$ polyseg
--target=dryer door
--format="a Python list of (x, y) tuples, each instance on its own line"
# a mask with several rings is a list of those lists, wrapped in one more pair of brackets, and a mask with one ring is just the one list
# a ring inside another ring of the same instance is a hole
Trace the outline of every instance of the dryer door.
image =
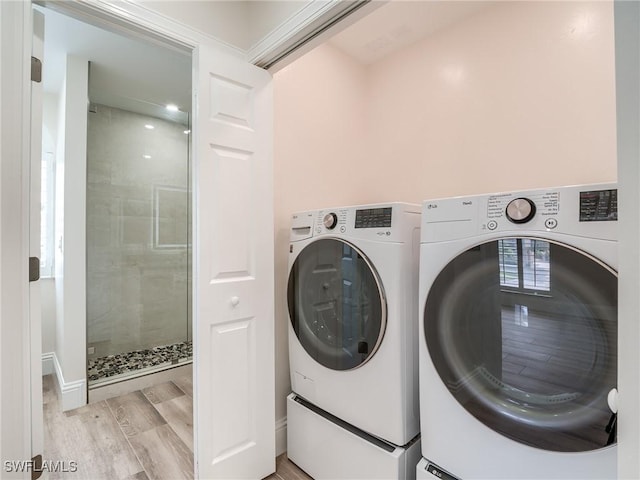
[(371, 359), (382, 341), (386, 323), (386, 304), (381, 282), (371, 263), (355, 246), (342, 240), (332, 238), (315, 241), (306, 246), (297, 257), (291, 269), (288, 285), (288, 305), (291, 322), (298, 339), (308, 354), (325, 367), (336, 370), (347, 370), (359, 367)]
[(516, 441), (545, 450), (571, 452), (594, 450), (615, 442), (615, 430), (609, 433), (607, 427), (614, 419), (607, 403), (607, 392), (616, 387), (617, 365), (617, 275), (612, 269), (590, 256), (571, 247), (535, 238), (504, 238), (469, 249), (450, 262), (436, 278), (428, 294), (424, 314), (425, 337), (433, 365), (452, 395), (470, 414), (490, 428)]

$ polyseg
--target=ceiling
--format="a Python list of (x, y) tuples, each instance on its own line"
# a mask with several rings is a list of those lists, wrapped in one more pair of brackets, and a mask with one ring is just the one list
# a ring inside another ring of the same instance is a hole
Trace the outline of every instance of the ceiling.
[[(45, 43), (43, 69), (43, 87), (45, 92), (60, 92), (63, 85), (66, 55), (74, 55), (90, 60), (89, 87), (90, 102), (107, 105), (161, 118), (187, 123), (188, 113), (191, 109), (191, 58), (188, 54), (137, 39), (131, 39), (88, 24), (46, 8), (38, 8), (45, 16)], [(181, 111), (174, 113), (170, 112), (164, 107), (171, 103), (177, 105)]]
[(362, 19), (333, 37), (329, 43), (338, 48), (364, 65), (371, 64), (394, 52), (449, 26), (481, 10), (485, 9), (495, 2), (474, 1), (392, 0), (378, 8)]
[[(63, 81), (66, 55), (75, 55), (90, 60), (89, 97), (92, 102), (186, 123), (191, 106), (191, 58), (188, 53), (127, 37), (98, 28), (47, 8), (37, 8), (45, 14), (45, 44), (43, 82), (45, 92), (60, 92)], [(371, 64), (394, 52), (486, 7), (492, 2), (468, 1), (415, 1), (393, 0), (378, 7), (374, 11), (339, 33), (330, 40), (332, 44), (363, 64)], [(178, 105), (180, 112), (171, 114), (165, 107), (169, 102)]]

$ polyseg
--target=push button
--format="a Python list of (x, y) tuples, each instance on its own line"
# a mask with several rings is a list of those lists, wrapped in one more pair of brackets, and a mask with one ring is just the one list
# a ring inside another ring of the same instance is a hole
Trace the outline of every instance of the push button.
[(556, 228), (558, 222), (557, 221), (555, 218), (547, 218), (545, 222), (545, 227), (549, 229), (553, 229)]
[(487, 228), (490, 230), (494, 230), (496, 229), (498, 225), (496, 221), (492, 220), (487, 223)]

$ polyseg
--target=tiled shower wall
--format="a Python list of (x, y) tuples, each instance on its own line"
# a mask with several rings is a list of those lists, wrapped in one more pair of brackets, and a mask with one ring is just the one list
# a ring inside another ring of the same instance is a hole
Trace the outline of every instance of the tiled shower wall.
[(188, 244), (190, 236), (188, 173), (188, 136), (183, 125), (101, 105), (92, 105), (88, 123), (87, 178), (87, 322), (88, 347), (96, 349), (89, 357), (110, 355), (191, 340), (190, 290), (189, 286), (190, 258)]

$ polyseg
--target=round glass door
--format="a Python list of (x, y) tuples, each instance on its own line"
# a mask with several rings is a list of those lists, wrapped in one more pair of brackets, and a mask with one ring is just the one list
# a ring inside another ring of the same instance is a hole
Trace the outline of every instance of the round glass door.
[(301, 344), (309, 355), (325, 367), (336, 370), (348, 370), (360, 366), (369, 360), (378, 348), (383, 336), (386, 322), (386, 305), (380, 281), (368, 259), (353, 245), (337, 239), (322, 239), (309, 244), (300, 252), (291, 269), (288, 286), (288, 301), (289, 313), (293, 328)]
[(613, 270), (592, 257), (565, 245), (534, 238), (504, 238), (471, 248), (454, 259), (440, 272), (428, 294), (424, 314), (425, 337), (432, 361), (442, 380), (456, 400), (473, 416), (487, 426), (507, 437), (530, 446), (552, 451), (575, 452), (595, 450), (615, 442), (615, 430), (606, 427), (613, 418), (607, 403), (607, 393), (617, 385), (617, 275)]

